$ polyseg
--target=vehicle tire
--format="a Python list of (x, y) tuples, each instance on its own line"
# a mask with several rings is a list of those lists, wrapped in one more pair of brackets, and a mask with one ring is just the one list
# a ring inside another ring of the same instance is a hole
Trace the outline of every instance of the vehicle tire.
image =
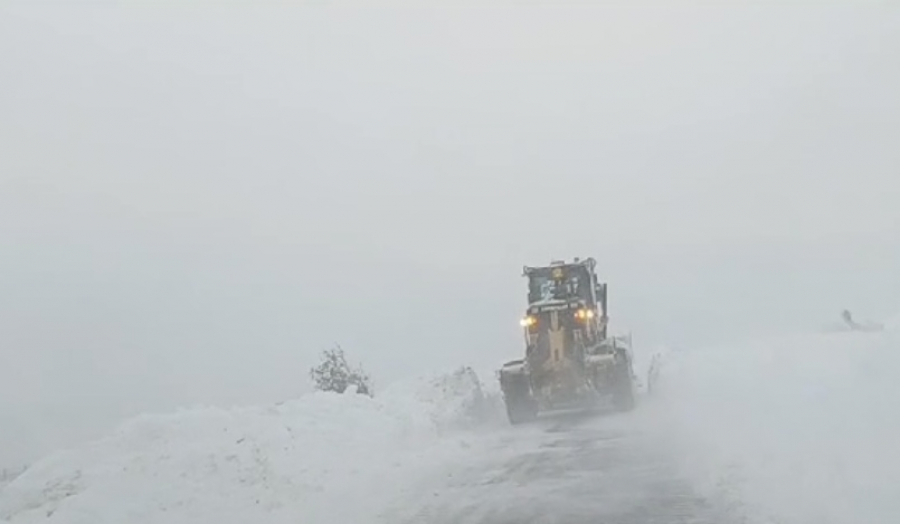
[(636, 404), (633, 392), (629, 390), (629, 391), (616, 392), (613, 397), (613, 404), (618, 411), (625, 412), (633, 410)]
[(530, 422), (536, 418), (537, 418), (537, 411), (526, 404), (522, 403), (506, 404), (506, 413), (509, 418), (509, 423), (515, 426), (526, 422)]
[(624, 412), (634, 410), (636, 403), (633, 380), (628, 369), (623, 367), (619, 371), (616, 382), (613, 389), (612, 399), (614, 407), (619, 411)]
[(535, 403), (530, 399), (517, 399), (511, 398), (506, 400), (506, 406), (508, 418), (511, 424), (516, 425), (533, 421), (537, 416), (537, 409)]

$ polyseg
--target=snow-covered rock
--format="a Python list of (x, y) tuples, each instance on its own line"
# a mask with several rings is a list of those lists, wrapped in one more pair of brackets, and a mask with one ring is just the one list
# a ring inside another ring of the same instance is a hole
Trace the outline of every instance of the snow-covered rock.
[(483, 396), (477, 377), (465, 370), (448, 375), (387, 388), (377, 397), (320, 392), (274, 406), (230, 409), (203, 407), (162, 415), (145, 415), (124, 423), (114, 434), (83, 447), (57, 453), (37, 462), (0, 492), (0, 519), (18, 524), (36, 522), (92, 524), (211, 522), (323, 523), (361, 522), (377, 513), (397, 491), (397, 485), (422, 468), (466, 452), (462, 439), (438, 438), (458, 427), (468, 427), (477, 422)]

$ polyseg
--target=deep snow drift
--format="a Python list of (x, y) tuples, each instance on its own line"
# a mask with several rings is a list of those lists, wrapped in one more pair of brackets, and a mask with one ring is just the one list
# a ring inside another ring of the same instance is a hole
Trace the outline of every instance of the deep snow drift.
[(105, 523), (249, 522), (332, 523), (368, 521), (382, 509), (402, 483), (413, 476), (419, 468), (457, 459), (466, 452), (466, 440), (448, 437), (450, 432), (484, 423), (496, 407), (490, 396), (484, 394), (474, 373), (463, 368), (455, 373), (396, 385), (373, 399), (363, 395), (318, 393), (273, 407), (236, 409), (198, 408), (167, 415), (147, 415), (125, 423), (110, 437), (81, 448), (55, 454), (35, 464), (0, 493), (0, 518), (16, 523), (37, 522)]
[(698, 484), (714, 496), (728, 498), (755, 522), (800, 523), (851, 523), (884, 524), (900, 522), (900, 379), (900, 334), (894, 328), (879, 332), (851, 332), (808, 335), (730, 347), (670, 353), (663, 367), (656, 398), (647, 408), (646, 425), (670, 432), (673, 449)]

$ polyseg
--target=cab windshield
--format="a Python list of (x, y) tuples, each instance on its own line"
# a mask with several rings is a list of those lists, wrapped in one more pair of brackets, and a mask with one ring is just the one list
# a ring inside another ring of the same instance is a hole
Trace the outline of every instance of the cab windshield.
[(543, 268), (535, 270), (529, 275), (529, 294), (528, 299), (529, 303), (543, 302), (554, 300), (569, 300), (575, 298), (580, 298), (590, 302), (590, 277), (586, 269), (577, 267), (565, 267)]

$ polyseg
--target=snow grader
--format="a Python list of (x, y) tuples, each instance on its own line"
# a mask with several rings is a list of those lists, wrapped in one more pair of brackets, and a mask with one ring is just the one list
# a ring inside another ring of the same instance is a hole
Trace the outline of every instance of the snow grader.
[(524, 331), (525, 358), (508, 362), (501, 367), (499, 377), (509, 420), (514, 425), (534, 419), (542, 412), (560, 409), (593, 407), (610, 400), (615, 408), (621, 411), (632, 410), (635, 405), (635, 384), (633, 372), (630, 336), (618, 337), (607, 335), (607, 285), (598, 281), (595, 270), (596, 262), (592, 257), (585, 260), (575, 258), (573, 262), (554, 261), (548, 266), (524, 268), (523, 275), (528, 278), (528, 304), (521, 325)]

